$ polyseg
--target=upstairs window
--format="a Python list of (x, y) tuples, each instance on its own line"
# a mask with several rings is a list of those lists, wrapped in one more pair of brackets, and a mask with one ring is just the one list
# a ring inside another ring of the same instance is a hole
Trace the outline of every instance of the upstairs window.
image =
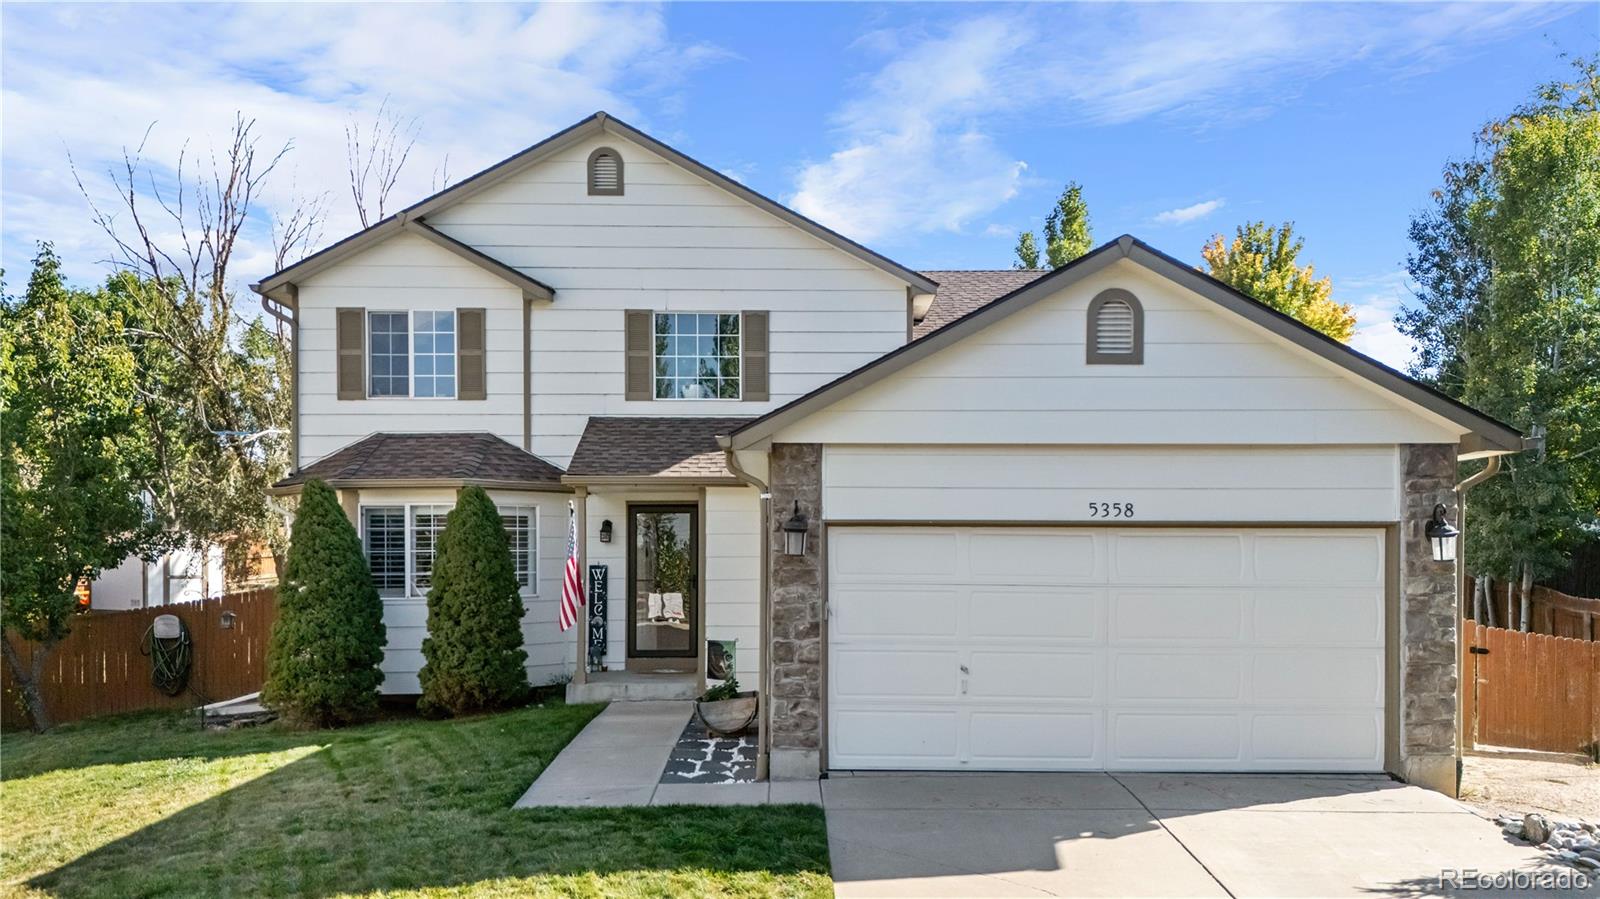
[(592, 152), (588, 159), (587, 172), (588, 194), (592, 196), (621, 196), (624, 192), (624, 167), (620, 154), (612, 148), (602, 147)]
[(1143, 323), (1142, 306), (1133, 294), (1125, 290), (1112, 288), (1101, 292), (1090, 302), (1087, 313), (1086, 364), (1141, 364), (1143, 355)]
[(738, 400), (741, 396), (741, 348), (740, 315), (736, 313), (655, 313), (654, 393), (655, 399), (715, 399)]
[(456, 315), (454, 311), (419, 310), (410, 312), (369, 312), (369, 397), (405, 397), (454, 398), (456, 394)]

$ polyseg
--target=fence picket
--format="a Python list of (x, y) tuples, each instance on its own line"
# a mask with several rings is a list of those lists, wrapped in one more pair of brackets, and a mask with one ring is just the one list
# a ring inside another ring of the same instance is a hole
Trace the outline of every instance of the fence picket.
[[(1600, 739), (1600, 643), (1576, 639), (1485, 627), (1464, 619), (1461, 677), (1470, 681), (1475, 667), (1477, 675), (1476, 692), (1465, 686), (1461, 692), (1463, 747), (1474, 743), (1563, 752), (1591, 751)], [(1473, 644), (1488, 650), (1486, 654), (1470, 654)]]

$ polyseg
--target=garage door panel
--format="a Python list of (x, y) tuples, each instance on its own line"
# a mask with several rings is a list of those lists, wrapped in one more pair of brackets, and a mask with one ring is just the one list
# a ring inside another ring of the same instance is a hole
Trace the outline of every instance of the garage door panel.
[(1383, 685), (1381, 660), (1366, 650), (1299, 650), (1292, 653), (1282, 652), (1260, 653), (1253, 658), (1253, 698), (1263, 703), (1323, 703), (1374, 704), (1382, 702)]
[(1175, 710), (1168, 712), (1113, 712), (1110, 726), (1112, 751), (1107, 761), (1111, 767), (1141, 767), (1171, 765), (1213, 766), (1221, 762), (1242, 761), (1241, 723), (1239, 714), (1226, 713), (1199, 715)]
[(1299, 770), (1320, 767), (1357, 771), (1372, 770), (1374, 761), (1382, 757), (1382, 713), (1352, 714), (1306, 712), (1297, 714), (1257, 714), (1252, 721), (1251, 758), (1256, 763)]
[(1294, 587), (1270, 587), (1257, 590), (1252, 612), (1255, 639), (1263, 643), (1317, 646), (1334, 644), (1379, 647), (1383, 644), (1383, 592), (1381, 588), (1352, 588), (1337, 590)]
[(1243, 699), (1243, 662), (1237, 653), (1134, 653), (1114, 651), (1110, 700), (1157, 701), (1186, 700), (1237, 701)]
[(965, 593), (954, 589), (912, 588), (877, 585), (870, 588), (856, 587), (835, 590), (831, 599), (836, 612), (831, 626), (840, 642), (889, 638), (957, 637), (958, 617)]
[(1258, 582), (1329, 585), (1339, 584), (1381, 586), (1384, 579), (1381, 562), (1380, 536), (1367, 533), (1335, 534), (1302, 532), (1277, 535), (1259, 535), (1254, 540), (1255, 575)]
[(906, 529), (902, 530), (860, 530), (852, 532), (848, 540), (838, 540), (831, 543), (829, 564), (832, 571), (839, 575), (873, 580), (913, 578), (919, 580), (943, 580), (947, 582), (961, 576), (961, 555), (958, 551), (958, 534), (948, 530), (939, 531)]
[(1164, 583), (1195, 584), (1233, 584), (1242, 582), (1244, 575), (1244, 538), (1237, 535), (1173, 530), (1136, 533), (1120, 532), (1113, 537), (1110, 545), (1111, 575), (1115, 582), (1131, 584)]
[(996, 583), (1031, 583), (1041, 581), (1075, 581), (1094, 582), (1102, 579), (1100, 559), (1103, 537), (1092, 533), (1069, 531), (1050, 532), (998, 530), (970, 532), (970, 573), (975, 579)]
[(1099, 664), (1098, 654), (1091, 652), (1034, 652), (1002, 650), (1000, 651), (971, 651), (969, 658), (968, 696), (974, 699), (1014, 699), (1091, 700), (1104, 693), (1095, 686)]
[(864, 710), (838, 712), (834, 719), (838, 733), (834, 743), (834, 752), (841, 762), (869, 767), (953, 767), (957, 760), (960, 713), (953, 710)]
[(1097, 712), (1022, 713), (999, 711), (973, 711), (970, 720), (970, 767), (1010, 768), (1067, 767), (1099, 767), (1098, 748), (1104, 743), (1099, 733), (1101, 715)]
[(1161, 590), (1141, 589), (1113, 589), (1109, 605), (1112, 623), (1111, 640), (1116, 641), (1239, 641), (1243, 636), (1242, 632), (1247, 596), (1242, 590), (1217, 591), (1166, 588)]
[(1380, 771), (1383, 765), (1385, 676), (1385, 542), (1382, 530), (1238, 528), (1003, 529), (952, 525), (947, 527), (835, 527), (829, 534), (829, 762), (837, 768), (1008, 770)]
[(960, 658), (956, 651), (911, 651), (882, 648), (869, 650), (849, 649), (835, 652), (829, 663), (835, 668), (834, 695), (843, 700), (859, 699), (874, 700), (952, 698), (957, 695)]
[(1105, 591), (1100, 589), (1059, 587), (1047, 590), (1018, 588), (974, 589), (970, 595), (970, 633), (977, 638), (1005, 638), (1033, 640), (1090, 641), (1100, 637), (1099, 612), (1105, 601)]

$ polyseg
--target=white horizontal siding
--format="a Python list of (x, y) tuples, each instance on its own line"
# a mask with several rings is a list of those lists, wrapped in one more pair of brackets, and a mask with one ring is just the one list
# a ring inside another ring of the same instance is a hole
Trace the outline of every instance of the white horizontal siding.
[[(539, 686), (571, 672), (574, 657), (575, 633), (561, 634), (556, 623), (562, 568), (565, 560), (568, 494), (491, 491), (490, 496), (498, 505), (536, 506), (539, 511), (537, 593), (523, 596), (525, 612), (522, 624), (527, 671), (531, 685)], [(419, 672), (424, 662), (420, 647), (426, 636), (427, 605), (424, 597), (386, 597), (383, 602), (387, 641), (382, 669), (386, 677), (381, 689), (386, 694), (406, 695), (420, 692)], [(454, 505), (454, 491), (437, 489), (423, 490), (384, 489), (359, 491), (358, 501), (361, 506), (433, 504)]]
[(1398, 519), (1399, 468), (1395, 448), (1363, 446), (1291, 447), (976, 447), (828, 446), (823, 454), (823, 512), (830, 521), (1010, 521), (1095, 522), (1107, 520), (1091, 514), (1090, 503), (1132, 503), (1133, 516), (1118, 521), (1153, 522), (1386, 522)]
[[(1337, 367), (1131, 262), (1122, 261), (840, 400), (778, 433), (775, 441), (847, 444), (928, 443), (956, 444), (1229, 445), (1456, 443), (1461, 429)], [(1113, 286), (1133, 291), (1144, 309), (1144, 363), (1136, 365), (1088, 365), (1085, 360), (1086, 306), (1097, 293)]]
[(760, 566), (760, 507), (756, 491), (748, 488), (707, 489), (705, 514), (706, 552), (706, 635), (708, 640), (737, 640), (736, 673), (744, 689), (757, 689), (760, 668), (759, 588)]
[[(555, 301), (535, 304), (532, 314), (533, 452), (565, 466), (590, 415), (755, 416), (797, 397), (905, 343), (907, 294), (901, 282), (632, 144), (608, 134), (573, 147), (429, 218), (432, 225), (556, 288)], [(622, 324), (628, 309), (697, 312), (770, 311), (771, 397), (769, 402), (711, 401), (625, 402)], [(624, 157), (626, 186), (621, 197), (588, 197), (584, 164), (591, 150), (610, 145)]]
[[(300, 427), (298, 464), (305, 466), (375, 432), (486, 431), (521, 447), (523, 430), (522, 341), (522, 298), (519, 289), (417, 236), (402, 233), (311, 277), (300, 285), (299, 304)], [(487, 399), (480, 401), (422, 398), (337, 399), (336, 374), (336, 309), (344, 307), (397, 311), (469, 308), (485, 308)]]

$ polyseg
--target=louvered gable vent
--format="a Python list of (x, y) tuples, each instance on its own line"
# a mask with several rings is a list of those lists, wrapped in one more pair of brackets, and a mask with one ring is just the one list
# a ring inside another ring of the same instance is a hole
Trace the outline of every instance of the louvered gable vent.
[(588, 159), (588, 195), (616, 196), (624, 194), (623, 163), (619, 154), (613, 149), (604, 147), (595, 150)]
[(1088, 311), (1087, 364), (1138, 364), (1142, 362), (1142, 307), (1132, 293), (1120, 289), (1108, 289), (1091, 300)]

